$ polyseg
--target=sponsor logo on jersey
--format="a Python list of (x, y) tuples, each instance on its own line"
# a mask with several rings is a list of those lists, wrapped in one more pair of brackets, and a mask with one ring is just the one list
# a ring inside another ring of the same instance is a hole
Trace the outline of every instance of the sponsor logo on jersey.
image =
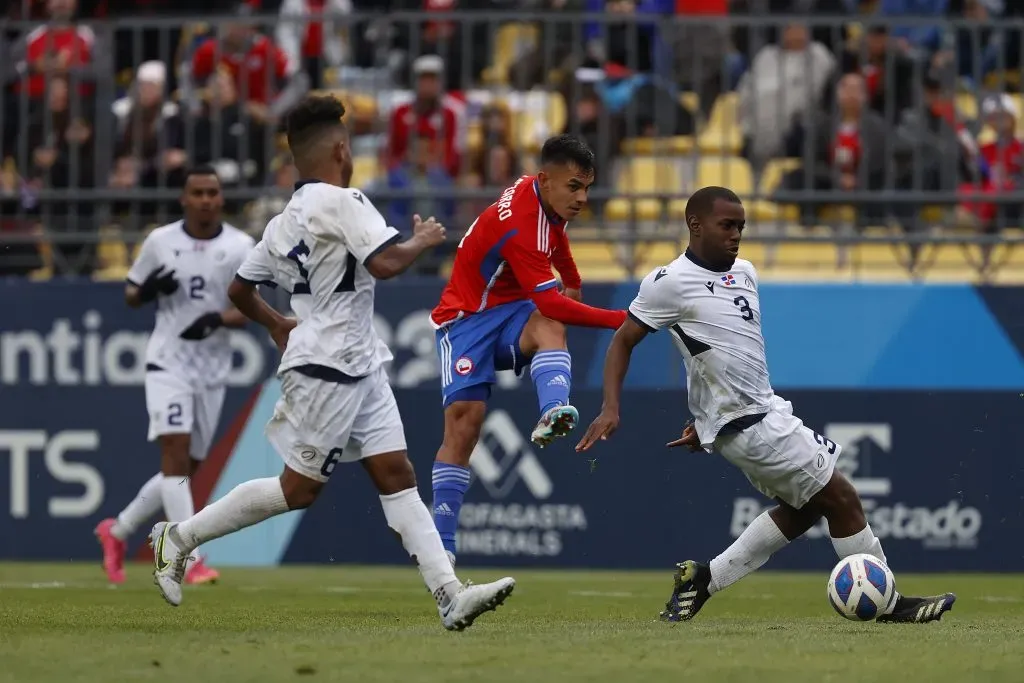
[(587, 527), (586, 515), (582, 506), (557, 500), (554, 483), (523, 435), (507, 412), (497, 409), (488, 416), (482, 427), (479, 441), (471, 457), (470, 466), (474, 475), (474, 485), (479, 484), (488, 500), (484, 502), (470, 490), (470, 501), (462, 506), (457, 540), (459, 555), (555, 557), (561, 555), (573, 532), (585, 531)]
[(455, 365), (455, 372), (463, 376), (470, 374), (474, 367), (473, 361), (469, 357), (463, 356), (456, 360)]
[[(882, 540), (914, 541), (929, 549), (971, 549), (977, 547), (979, 533), (983, 522), (981, 513), (977, 508), (965, 505), (960, 500), (952, 499), (943, 504), (924, 504), (920, 499), (929, 491), (895, 492), (892, 478), (884, 476), (886, 462), (899, 452), (893, 448), (892, 427), (889, 423), (833, 423), (825, 425), (824, 436), (843, 446), (836, 468), (848, 477), (858, 491), (869, 522), (875, 534)], [(759, 515), (774, 505), (765, 505), (757, 498), (736, 498), (729, 532), (736, 538)], [(809, 539), (829, 539), (827, 524), (823, 521), (805, 534)]]

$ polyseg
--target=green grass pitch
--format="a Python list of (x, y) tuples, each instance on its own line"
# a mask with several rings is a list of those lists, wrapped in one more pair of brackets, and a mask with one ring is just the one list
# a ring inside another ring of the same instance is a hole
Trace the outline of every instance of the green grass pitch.
[[(109, 588), (94, 563), (0, 565), (0, 682), (117, 683), (123, 681), (186, 681), (197, 683), (316, 681), (431, 683), (504, 683), (672, 681), (758, 683), (897, 683), (949, 681), (1024, 682), (1024, 577), (1017, 575), (897, 575), (898, 588), (918, 594), (957, 591), (957, 606), (938, 623), (921, 626), (848, 623), (830, 611), (825, 596), (826, 574), (758, 573), (713, 598), (694, 622), (671, 626), (655, 619), (670, 591), (670, 573), (515, 571), (519, 586), (506, 604), (462, 633), (445, 632), (414, 568), (371, 568), (340, 565), (270, 569), (225, 569), (219, 585), (186, 589), (184, 605), (176, 609), (165, 604), (152, 584), (148, 565), (131, 565), (126, 585)], [(503, 575), (493, 570), (459, 568), (463, 579), (482, 581)]]

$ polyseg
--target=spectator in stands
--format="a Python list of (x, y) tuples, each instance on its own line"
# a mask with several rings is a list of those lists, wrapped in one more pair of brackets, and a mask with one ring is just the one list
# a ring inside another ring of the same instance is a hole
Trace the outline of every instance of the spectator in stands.
[(337, 69), (345, 63), (349, 51), (347, 31), (334, 22), (341, 15), (350, 15), (353, 9), (351, 0), (282, 0), (279, 15), (279, 21), (275, 31), (276, 42), (292, 62), (302, 65), (314, 89), (323, 87), (325, 68)]
[[(464, 185), (471, 188), (492, 188), (498, 191), (511, 185), (522, 172), (521, 164), (513, 144), (510, 111), (504, 103), (488, 105), (482, 111), (480, 116), (483, 132), (480, 146), (470, 154), (468, 161), (468, 170), (463, 180)], [(461, 212), (471, 221), (493, 202), (493, 197), (465, 202), (460, 208)]]
[[(817, 113), (804, 132), (808, 148), (814, 156), (805, 160), (805, 167), (787, 173), (782, 182), (784, 190), (840, 191), (881, 190), (885, 184), (889, 162), (887, 151), (888, 126), (880, 115), (867, 107), (866, 83), (859, 73), (844, 74), (836, 87), (836, 114)], [(869, 223), (882, 223), (885, 217), (885, 205), (858, 201), (859, 217)], [(814, 224), (819, 203), (803, 202), (804, 224)]]
[(451, 225), (454, 217), (454, 202), (447, 199), (438, 199), (438, 195), (444, 195), (445, 191), (455, 187), (455, 181), (444, 165), (445, 150), (443, 141), (420, 136), (411, 140), (404, 162), (388, 170), (386, 180), (388, 189), (405, 191), (417, 194), (413, 198), (391, 200), (388, 205), (388, 218), (391, 225), (411, 225), (413, 215), (418, 214), (424, 218), (434, 215), (441, 223)]
[[(996, 195), (1014, 191), (1024, 186), (1024, 146), (1016, 133), (1020, 112), (1010, 96), (1003, 94), (986, 99), (982, 108), (986, 124), (994, 134), (992, 139), (980, 146), (980, 169), (981, 179), (977, 186), (968, 183), (961, 186), (961, 192), (975, 192), (983, 194)], [(1006, 204), (978, 201), (967, 201), (958, 208), (959, 223), (987, 231), (991, 231), (1007, 225), (1015, 225), (1021, 220), (1021, 208), (1019, 203)]]
[(298, 63), (291, 60), (286, 53), (269, 38), (259, 33), (254, 25), (244, 22), (252, 13), (251, 5), (243, 3), (236, 9), (242, 21), (225, 25), (219, 38), (208, 38), (198, 46), (191, 58), (191, 69), (183, 75), (181, 86), (182, 96), (188, 100), (192, 113), (199, 113), (203, 107), (196, 86), (204, 83), (222, 66), (234, 77), (237, 89), (250, 119), (262, 124), (276, 125), (309, 89), (309, 79)]
[(391, 117), (388, 140), (384, 155), (385, 166), (389, 169), (396, 169), (410, 161), (410, 150), (414, 140), (420, 138), (436, 142), (441, 155), (440, 166), (451, 179), (457, 178), (460, 173), (466, 128), (464, 104), (445, 93), (442, 83), (444, 61), (436, 55), (425, 55), (416, 59), (413, 65), (415, 80), (415, 93), (413, 102), (396, 107)]
[(891, 124), (896, 124), (906, 109), (913, 105), (915, 93), (915, 63), (899, 50), (890, 39), (888, 28), (882, 24), (868, 28), (862, 44), (842, 53), (842, 69), (844, 73), (859, 72), (865, 77), (871, 107), (880, 114)]
[[(52, 190), (59, 189), (83, 190), (94, 187), (94, 174), (95, 164), (92, 126), (86, 119), (72, 111), (69, 83), (63, 78), (54, 78), (50, 83), (45, 110), (33, 119), (28, 130), (28, 142), (33, 154), (27, 174), (31, 188)], [(47, 229), (63, 236), (94, 232), (92, 201), (78, 201), (70, 196), (70, 201), (48, 202), (41, 211)], [(53, 267), (56, 274), (87, 274), (91, 272), (93, 246), (90, 239), (81, 243), (64, 239), (53, 244)]]
[[(244, 105), (239, 99), (234, 78), (226, 69), (219, 69), (208, 81), (207, 95), (201, 114), (189, 120), (179, 116), (170, 123), (170, 141), (176, 147), (189, 147), (192, 165), (212, 165), (216, 170), (224, 188), (247, 186), (261, 186), (264, 180), (268, 145), (272, 143), (270, 130), (257, 119), (247, 117)], [(193, 125), (190, 142), (188, 128)]]
[(783, 155), (796, 157), (804, 145), (793, 136), (800, 123), (806, 120), (823, 104), (827, 89), (836, 67), (836, 60), (824, 45), (810, 41), (810, 35), (806, 26), (792, 23), (783, 30), (779, 44), (766, 46), (756, 55), (751, 69), (741, 80), (739, 88), (739, 122), (743, 132), (745, 153), (755, 168), (759, 168), (772, 158)]
[(893, 33), (896, 44), (902, 52), (911, 56), (928, 57), (940, 48), (942, 33), (940, 23), (946, 13), (949, 0), (880, 0), (878, 8), (880, 15), (890, 18), (905, 17), (923, 18), (932, 17), (937, 21), (933, 25), (898, 26), (894, 28)]
[(247, 218), (247, 230), (252, 237), (257, 240), (261, 239), (267, 224), (274, 216), (282, 212), (287, 204), (294, 189), (295, 184), (301, 179), (290, 155), (285, 154), (277, 157), (271, 162), (271, 172), (272, 176), (268, 184), (275, 191), (265, 193), (257, 200), (251, 203), (245, 210)]
[(149, 61), (140, 65), (129, 97), (114, 102), (113, 108), (116, 119), (114, 170), (110, 182), (113, 187), (125, 189), (136, 187), (157, 188), (183, 186), (187, 157), (183, 142), (174, 140), (169, 123), (178, 113), (178, 106), (169, 100), (166, 93), (167, 69), (163, 62)]
[(979, 152), (977, 142), (955, 107), (950, 85), (945, 84), (931, 72), (925, 75), (923, 87), (923, 106), (905, 110), (897, 131), (898, 188), (936, 192), (941, 191), (952, 192), (965, 183), (975, 185), (980, 181)]

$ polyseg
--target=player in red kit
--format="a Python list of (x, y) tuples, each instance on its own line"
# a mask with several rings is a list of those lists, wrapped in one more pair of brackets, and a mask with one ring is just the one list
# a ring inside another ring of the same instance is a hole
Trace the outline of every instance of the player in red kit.
[[(541, 167), (537, 176), (522, 176), (476, 219), (459, 244), (450, 280), (432, 314), (440, 362), (445, 423), (444, 438), (433, 468), (433, 519), (453, 563), (459, 512), (470, 480), (469, 459), (479, 437), (496, 371), (513, 369), (518, 375), (528, 364), (538, 397), (541, 416), (530, 437), (541, 448), (570, 432), (578, 422), (578, 411), (568, 403), (571, 383), (571, 357), (567, 349), (565, 325), (616, 329), (625, 321), (625, 312), (600, 309), (581, 304), (581, 280), (570, 250), (565, 226), (583, 210), (595, 173), (593, 154), (580, 139), (565, 134), (547, 140), (541, 151)], [(552, 264), (561, 276), (564, 289), (560, 294)]]

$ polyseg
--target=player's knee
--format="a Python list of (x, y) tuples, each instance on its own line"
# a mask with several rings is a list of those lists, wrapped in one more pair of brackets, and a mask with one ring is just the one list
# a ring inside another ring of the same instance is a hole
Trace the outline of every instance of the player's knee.
[(541, 350), (565, 348), (567, 343), (566, 328), (563, 323), (545, 317), (538, 312), (534, 312), (527, 325), (524, 335), (531, 349), (523, 348), (523, 352), (534, 352)]
[(850, 481), (840, 472), (836, 470), (828, 483), (814, 498), (815, 505), (830, 522), (842, 520), (856, 523), (864, 519), (864, 511), (858, 493)]
[(189, 476), (193, 470), (190, 454), (190, 436), (186, 434), (169, 434), (159, 437), (161, 452), (161, 472), (166, 476)]
[(290, 510), (305, 509), (312, 505), (317, 498), (324, 484), (297, 473), (286, 467), (280, 478), (283, 495)]
[(362, 462), (378, 491), (382, 495), (390, 495), (416, 487), (415, 471), (405, 451), (364, 458)]
[(442, 451), (439, 455), (439, 460), (444, 461), (452, 460), (452, 464), (467, 466), (473, 449), (478, 440), (486, 412), (486, 404), (481, 401), (466, 401), (451, 404), (445, 411), (445, 427)]

